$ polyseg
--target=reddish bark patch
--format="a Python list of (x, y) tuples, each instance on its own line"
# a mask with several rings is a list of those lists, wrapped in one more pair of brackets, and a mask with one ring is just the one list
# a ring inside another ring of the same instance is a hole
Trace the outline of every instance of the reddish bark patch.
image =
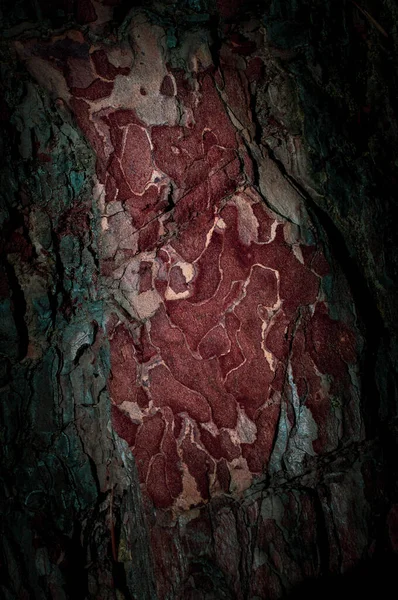
[[(110, 136), (112, 144), (114, 148), (115, 155), (120, 159), (123, 149), (124, 134), (124, 130), (113, 125), (110, 129)], [(109, 125), (109, 121), (106, 117), (102, 119)]]
[(217, 365), (213, 362), (209, 363), (195, 359), (187, 347), (183, 335), (178, 329), (171, 327), (163, 311), (159, 310), (153, 318), (152, 323), (151, 335), (152, 339), (157, 346), (162, 348), (162, 356), (174, 377), (192, 390), (196, 391), (207, 399), (211, 407), (215, 424), (219, 427), (235, 428), (237, 418), (235, 400), (231, 395), (225, 393), (220, 376), (215, 370)]
[(180, 415), (176, 414), (178, 415), (174, 415), (174, 428), (173, 432), (176, 439), (178, 439), (179, 438), (184, 426), (184, 417)]
[(104, 81), (100, 79), (96, 79), (95, 81), (91, 83), (88, 87), (82, 88), (72, 87), (70, 91), (75, 97), (80, 98), (84, 98), (88, 100), (98, 100), (110, 96), (112, 92), (113, 88), (113, 83), (111, 82)]
[(225, 379), (228, 373), (233, 369), (235, 369), (244, 362), (244, 357), (237, 341), (237, 334), (240, 328), (241, 323), (234, 313), (228, 313), (226, 316), (226, 329), (231, 345), (229, 353), (219, 358), (219, 363), (223, 379)]
[(252, 208), (254, 214), (257, 219), (258, 225), (258, 242), (268, 243), (271, 238), (273, 219), (269, 217), (264, 208), (261, 204), (255, 204)]
[(224, 109), (223, 105), (215, 88), (213, 80), (211, 76), (205, 75), (202, 80), (202, 86), (201, 90), (203, 95), (204, 101), (199, 104), (195, 112), (195, 118), (201, 132), (206, 128), (210, 129), (216, 135), (220, 145), (227, 148), (237, 148), (236, 133), (234, 128)]
[(222, 491), (228, 494), (230, 485), (231, 479), (229, 470), (225, 459), (221, 459), (217, 464), (216, 471), (218, 481)]
[[(140, 479), (157, 508), (169, 508), (183, 492), (183, 470), (188, 468), (204, 501), (210, 499), (209, 484), (214, 481), (214, 491), (229, 493), (234, 459), (246, 458), (250, 473), (259, 474), (266, 468), (278, 426), (280, 394), (286, 402), (287, 364), (300, 400), (314, 417), (319, 435), (313, 449), (323, 451), (333, 447), (336, 428), (327, 395), (349, 385), (348, 367), (356, 358), (355, 336), (347, 326), (331, 319), (326, 306), (317, 300), (321, 279), (330, 269), (318, 246), (301, 246), (303, 265), (285, 238), (285, 223), (278, 224), (247, 187), (254, 178), (253, 165), (219, 95), (220, 88), (227, 97), (232, 111), (245, 127), (252, 128), (247, 84), (262, 79), (264, 64), (258, 56), (248, 61), (246, 72), (236, 70), (236, 54), (249, 57), (255, 50), (255, 43), (228, 28), (229, 46), (223, 50), (220, 69), (201, 70), (190, 79), (182, 70), (170, 70), (160, 85), (160, 95), (171, 98), (176, 94), (184, 109), (184, 126), (145, 126), (133, 110), (108, 108), (95, 112), (95, 101), (110, 96), (115, 78), (129, 73), (129, 68), (114, 67), (108, 58), (105, 46), (89, 55), (87, 44), (61, 41), (41, 51), (69, 80), (72, 93), (71, 107), (80, 126), (97, 155), (97, 176), (104, 185), (106, 202), (121, 202), (126, 214), (126, 224), (108, 218), (107, 241), (116, 248), (115, 259), (100, 262), (102, 274), (119, 277), (126, 260), (134, 259), (134, 267), (123, 274), (134, 293), (147, 294), (136, 301), (153, 300), (150, 290), (156, 289), (162, 302), (153, 317), (129, 330), (115, 321), (110, 326), (112, 419), (115, 429), (133, 448)], [(218, 1), (222, 16), (225, 20), (236, 14), (242, 3)], [(86, 9), (86, 23), (97, 17), (89, 1), (79, 4)], [(140, 425), (119, 408), (124, 401), (137, 403), (128, 407)], [(183, 261), (191, 263), (193, 278), (186, 282)], [(293, 426), (296, 412), (287, 401), (287, 419)], [(122, 244), (133, 227), (133, 244), (126, 250)], [(256, 425), (243, 432), (246, 416)], [(185, 299), (173, 297), (169, 289), (178, 294), (189, 291)], [(73, 65), (79, 65), (77, 77), (69, 77)], [(153, 180), (155, 166), (164, 173)], [(168, 203), (171, 189), (175, 206)], [(73, 55), (69, 60), (67, 52), (73, 45)], [(148, 95), (141, 86), (140, 95)]]
[(184, 179), (184, 188), (188, 190), (194, 188), (199, 185), (204, 181), (205, 181), (208, 175), (208, 167), (207, 163), (203, 158), (198, 160), (194, 160), (187, 168)]
[(192, 305), (187, 301), (183, 300), (176, 302), (167, 302), (166, 306), (172, 322), (175, 325), (185, 334), (189, 347), (193, 350), (197, 350), (199, 344), (208, 331), (217, 325), (219, 318), (219, 313), (214, 310), (213, 301), (200, 305)]
[(194, 262), (204, 250), (206, 240), (203, 234), (203, 230), (209, 230), (211, 226), (211, 215), (209, 212), (205, 212), (194, 217), (192, 219), (185, 228), (180, 231), (177, 238), (173, 240), (171, 244), (175, 250), (179, 253), (182, 258), (188, 262)]
[(87, 57), (72, 57), (74, 56), (68, 58), (64, 71), (66, 82), (69, 88), (87, 88), (96, 78), (95, 74), (92, 69)]
[(125, 401), (135, 401), (136, 397), (136, 377), (137, 365), (135, 359), (131, 336), (124, 326), (119, 325), (116, 329), (114, 334), (110, 342), (111, 366), (111, 374), (109, 380), (109, 388), (111, 397), (114, 403), (119, 404)]
[(230, 341), (225, 330), (221, 325), (218, 325), (209, 331), (200, 342), (198, 349), (203, 359), (209, 359), (221, 356), (227, 354), (230, 348)]
[(205, 422), (210, 420), (211, 416), (209, 405), (203, 397), (182, 384), (173, 377), (169, 370), (162, 366), (158, 366), (151, 370), (150, 375), (150, 387), (151, 395), (156, 406), (166, 406), (171, 408), (173, 413), (177, 414), (187, 412), (196, 422)]
[(215, 134), (211, 131), (206, 131), (204, 132), (203, 137), (203, 150), (204, 154), (207, 154), (210, 149), (218, 143), (218, 140)]
[(203, 444), (211, 456), (217, 460), (221, 458), (224, 458), (229, 461), (239, 457), (241, 452), (241, 449), (233, 444), (228, 433), (225, 429), (221, 430), (219, 434), (214, 435), (202, 426), (200, 436)]
[(131, 69), (127, 67), (116, 67), (111, 63), (109, 61), (105, 51), (101, 49), (91, 54), (91, 58), (93, 62), (96, 71), (99, 76), (105, 79), (113, 81), (118, 74), (123, 75), (128, 75)]
[(321, 250), (319, 249), (311, 263), (311, 268), (314, 272), (323, 277), (330, 273), (330, 266)]
[[(253, 419), (257, 413), (257, 411), (264, 403), (264, 399), (268, 397), (269, 393), (269, 387), (273, 379), (273, 375), (267, 362), (259, 356), (248, 360), (237, 369), (229, 373), (226, 379), (226, 388), (236, 399), (249, 417)], [(245, 352), (243, 349), (243, 354), (245, 357)], [(252, 377), (255, 372), (256, 377)]]
[(213, 203), (217, 203), (223, 200), (224, 198), (233, 193), (237, 186), (237, 181), (231, 180), (224, 168), (223, 169), (218, 171), (209, 177), (210, 189), (210, 196)]
[(170, 270), (169, 283), (170, 288), (176, 293), (180, 293), (185, 292), (188, 288), (185, 277), (182, 271), (180, 266), (176, 265)]
[(172, 504), (173, 498), (168, 488), (166, 474), (166, 465), (165, 458), (161, 455), (156, 455), (151, 464), (147, 480), (147, 490), (154, 503), (155, 507), (160, 508), (167, 508)]
[(109, 161), (108, 168), (108, 172), (113, 178), (116, 184), (118, 192), (117, 197), (118, 201), (128, 200), (131, 196), (132, 192), (129, 186), (126, 181), (123, 173), (121, 168), (120, 161), (114, 152)]
[(209, 497), (209, 474), (213, 472), (214, 468), (209, 459), (208, 455), (189, 440), (185, 438), (182, 443), (182, 448), (184, 463), (187, 465), (189, 472), (194, 478), (197, 484), (198, 490), (203, 500), (207, 500)]
[(280, 297), (284, 300), (283, 304), (285, 312), (289, 314), (293, 313), (299, 306), (315, 303), (318, 295), (319, 287), (319, 278), (297, 260), (293, 253), (289, 253), (286, 262), (279, 267), (281, 272), (280, 289)]
[(135, 111), (130, 109), (121, 109), (110, 113), (107, 117), (111, 126), (120, 127), (124, 127), (133, 124), (143, 126), (143, 124), (137, 116)]
[(221, 274), (219, 264), (219, 259), (223, 246), (223, 236), (214, 231), (210, 242), (200, 259), (196, 262), (198, 274), (194, 281), (194, 294), (189, 300), (189, 302), (196, 303), (202, 302), (211, 298), (215, 293), (221, 280)]
[(151, 343), (150, 339), (148, 334), (147, 325), (143, 324), (140, 329), (139, 341), (135, 343), (135, 347), (137, 358), (141, 363), (148, 362), (152, 357), (156, 355), (157, 351)]
[(183, 69), (171, 69), (176, 83), (177, 89), (177, 96), (182, 102), (183, 100), (184, 105), (192, 109), (195, 103), (195, 98), (193, 93), (194, 91), (192, 82)]
[(134, 124), (130, 124), (127, 129), (125, 144), (123, 154), (121, 160), (121, 165), (125, 177), (131, 189), (135, 193), (142, 193), (151, 176), (153, 168), (152, 161), (151, 151), (148, 137), (144, 129)]
[(255, 420), (257, 431), (257, 438), (254, 444), (242, 444), (242, 455), (247, 461), (249, 468), (252, 473), (261, 473), (265, 469), (270, 457), (272, 450), (274, 437), (276, 432), (280, 411), (280, 404), (275, 402), (271, 404), (261, 411)]
[(180, 458), (177, 451), (177, 444), (173, 432), (169, 429), (164, 436), (162, 444), (162, 451), (166, 459), (166, 478), (167, 486), (171, 495), (175, 500), (180, 495), (183, 490), (182, 481), (182, 475), (180, 465)]
[(173, 82), (170, 76), (166, 75), (163, 80), (160, 89), (160, 93), (165, 96), (172, 97), (174, 96), (174, 87)]
[(192, 230), (195, 226), (197, 230), (196, 232), (203, 239), (203, 233), (204, 229), (200, 222), (193, 222), (193, 226), (189, 227), (193, 220), (202, 213), (207, 212), (209, 203), (207, 183), (199, 184), (195, 189), (188, 192), (180, 199), (174, 210), (174, 218), (177, 224), (186, 224), (189, 228), (191, 237), (193, 234)]
[(179, 127), (157, 126), (152, 128), (151, 137), (154, 149), (154, 156), (156, 164), (161, 170), (172, 178), (179, 187), (182, 184), (185, 171), (191, 160), (189, 154), (183, 149), (184, 134), (183, 129)]
[(129, 212), (133, 220), (134, 225), (137, 229), (141, 228), (160, 212), (164, 207), (163, 192), (164, 188), (159, 192), (158, 188), (154, 185), (150, 185), (141, 196), (139, 195), (131, 193), (125, 202), (125, 206)]
[(111, 407), (112, 425), (117, 434), (123, 439), (127, 442), (130, 447), (134, 447), (137, 432), (139, 427), (139, 425), (132, 422), (130, 418), (120, 410), (117, 406), (112, 404)]
[(308, 333), (306, 337), (308, 341), (308, 348), (310, 355), (321, 372), (331, 374), (337, 379), (344, 377), (347, 373), (347, 367), (346, 363), (354, 363), (356, 354), (355, 338), (352, 332), (340, 322), (333, 320), (328, 316), (325, 305), (317, 305), (312, 319), (308, 326)]
[(152, 263), (147, 261), (142, 261), (140, 264), (140, 268), (139, 272), (140, 278), (140, 293), (147, 291), (152, 289)]
[(145, 251), (152, 250), (158, 245), (159, 241), (159, 230), (160, 226), (159, 221), (153, 220), (146, 226), (140, 231), (138, 245), (141, 252)]
[(146, 480), (147, 471), (149, 464), (149, 459), (159, 453), (162, 440), (165, 428), (165, 424), (161, 414), (157, 412), (153, 416), (144, 417), (143, 422), (137, 433), (135, 443), (134, 454), (140, 458), (137, 462), (137, 466), (142, 477), (142, 480)]
[(281, 310), (275, 316), (266, 334), (266, 346), (273, 354), (277, 358), (282, 361), (287, 358), (291, 341), (291, 333), (290, 324), (291, 322)]

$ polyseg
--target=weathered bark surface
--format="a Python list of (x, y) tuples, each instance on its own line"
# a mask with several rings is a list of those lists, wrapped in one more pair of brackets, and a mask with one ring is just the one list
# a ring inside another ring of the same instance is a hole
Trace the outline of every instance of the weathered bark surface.
[[(5, 87), (2, 114), (3, 136), (2, 219), (2, 381), (2, 517), (2, 568), (6, 577), (1, 591), (5, 598), (55, 598), (113, 597), (116, 589), (128, 585), (128, 578), (137, 573), (135, 584), (138, 597), (149, 598), (153, 596), (153, 582), (135, 468), (124, 442), (115, 437), (109, 425), (110, 407), (106, 386), (109, 369), (109, 348), (103, 333), (103, 302), (97, 286), (98, 266), (94, 208), (90, 199), (93, 164), (92, 152), (76, 128), (64, 114), (61, 118), (47, 95), (17, 66), (8, 60), (3, 66)], [(119, 573), (117, 560), (131, 562), (134, 554), (134, 562), (125, 582)], [(120, 539), (119, 558), (112, 553), (112, 531)], [(51, 153), (51, 161), (41, 151), (44, 147)]]
[[(12, 4), (3, 10), (1, 122), (2, 128), (1, 347), (1, 593), (4, 598), (278, 599), (320, 576), (344, 574), (364, 563), (367, 568), (344, 582), (371, 585), (370, 573), (398, 550), (398, 502), (396, 454), (396, 234), (392, 221), (396, 137), (396, 6), (387, 0), (379, 4), (296, 2), (241, 3), (220, 1), (216, 5), (194, 2), (154, 4), (145, 11), (115, 2), (65, 2), (56, 9), (43, 2)], [(224, 368), (224, 380), (217, 381), (219, 367), (234, 350), (227, 319), (237, 318), (235, 357), (241, 352), (244, 359)], [(245, 290), (226, 302), (233, 280)], [(195, 262), (207, 243), (209, 259)], [(178, 278), (194, 265), (195, 278)], [(268, 276), (255, 283), (258, 271)], [(233, 386), (227, 377), (237, 370)]]

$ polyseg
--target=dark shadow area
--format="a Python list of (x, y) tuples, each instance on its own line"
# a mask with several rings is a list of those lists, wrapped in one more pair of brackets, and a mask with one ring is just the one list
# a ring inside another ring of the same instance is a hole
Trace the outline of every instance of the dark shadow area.
[(300, 600), (304, 598), (308, 600), (351, 600), (355, 598), (379, 598), (385, 600), (397, 598), (396, 577), (398, 566), (398, 557), (392, 553), (383, 555), (375, 559), (367, 560), (343, 575), (326, 576), (313, 580), (307, 580), (290, 594), (284, 596), (284, 600)]

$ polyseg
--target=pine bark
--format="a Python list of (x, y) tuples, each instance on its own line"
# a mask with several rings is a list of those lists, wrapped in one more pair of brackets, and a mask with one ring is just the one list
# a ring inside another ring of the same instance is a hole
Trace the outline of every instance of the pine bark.
[[(396, 110), (397, 8), (388, 0), (358, 8), (355, 3), (308, 0), (300, 11), (294, 2), (268, 2), (260, 9), (254, 2), (226, 17), (220, 7), (181, 8), (182, 14), (197, 15), (197, 24), (211, 30), (213, 59), (216, 64), (223, 20), (240, 32), (251, 19), (257, 19), (266, 34), (263, 51), (266, 72), (250, 104), (257, 128), (257, 143), (264, 147), (280, 175), (297, 189), (336, 265), (340, 278), (349, 282), (364, 337), (361, 409), (366, 428), (365, 439), (309, 461), (306, 471), (292, 479), (282, 470), (259, 481), (241, 503), (226, 497), (213, 500), (190, 523), (162, 519), (143, 501), (134, 460), (127, 444), (112, 430), (107, 383), (110, 371), (109, 344), (104, 329), (105, 296), (100, 283), (98, 237), (100, 214), (91, 194), (96, 156), (75, 122), (31, 76), (17, 55), (15, 43), (74, 27), (84, 30), (89, 3), (63, 3), (64, 19), (52, 12), (45, 2), (18, 3), (3, 10), (0, 111), (1, 136), (0, 367), (1, 490), (0, 595), (6, 599), (82, 599), (193, 600), (282, 598), (302, 585), (306, 594), (372, 584), (373, 575), (388, 577), (398, 549), (398, 499), (396, 455), (397, 379), (396, 229), (391, 215), (395, 204), (397, 121)], [(167, 2), (155, 17), (170, 34), (178, 36), (178, 25), (171, 31)], [(123, 3), (112, 26), (123, 36)], [(349, 572), (345, 579), (322, 580)], [(39, 149), (51, 148), (51, 159)], [(296, 141), (304, 149), (291, 152)]]

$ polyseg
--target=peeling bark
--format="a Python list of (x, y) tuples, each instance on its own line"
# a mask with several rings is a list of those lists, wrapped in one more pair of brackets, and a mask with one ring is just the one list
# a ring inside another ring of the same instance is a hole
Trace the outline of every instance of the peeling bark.
[(390, 213), (394, 169), (390, 153), (396, 139), (395, 81), (382, 70), (383, 57), (394, 65), (395, 33), (388, 25), (396, 10), (387, 0), (378, 7), (308, 1), (301, 10), (293, 2), (241, 3), (170, 3), (131, 10), (116, 2), (63, 2), (57, 14), (43, 2), (20, 3), (3, 11), (1, 118), (2, 131), (2, 228), (0, 277), (1, 479), (1, 594), (6, 598), (261, 599), (278, 599), (293, 593), (323, 593), (321, 585), (341, 594), (340, 586), (371, 585), (370, 575), (387, 576), (397, 548), (396, 420), (396, 248)]

